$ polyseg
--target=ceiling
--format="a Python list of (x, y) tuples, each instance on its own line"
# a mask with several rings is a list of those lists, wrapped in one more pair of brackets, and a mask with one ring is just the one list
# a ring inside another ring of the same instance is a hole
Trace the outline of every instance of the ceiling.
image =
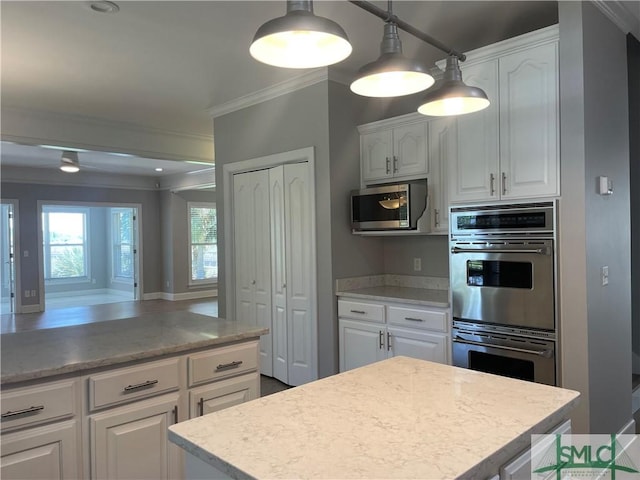
[[(119, 1), (120, 11), (114, 14), (95, 13), (85, 1), (3, 1), (1, 5), (2, 105), (7, 106), (81, 115), (178, 132), (210, 135), (213, 127), (209, 109), (290, 79), (304, 71), (281, 69), (261, 64), (250, 57), (248, 47), (257, 28), (267, 20), (285, 14), (285, 1)], [(393, 3), (394, 14), (455, 49), (466, 51), (557, 22), (557, 2), (551, 1), (450, 1), (397, 1)], [(315, 13), (338, 22), (346, 31), (353, 46), (353, 54), (346, 60), (330, 69), (338, 75), (349, 78), (362, 66), (378, 57), (383, 21), (345, 1), (315, 1)], [(405, 55), (417, 57), (429, 64), (443, 58), (444, 53), (401, 31)], [(3, 145), (3, 163), (28, 157), (27, 147)], [(114, 161), (114, 155), (81, 155), (87, 162)], [(31, 153), (50, 162), (58, 153), (41, 149)], [(387, 2), (375, 1), (377, 6), (386, 10)]]

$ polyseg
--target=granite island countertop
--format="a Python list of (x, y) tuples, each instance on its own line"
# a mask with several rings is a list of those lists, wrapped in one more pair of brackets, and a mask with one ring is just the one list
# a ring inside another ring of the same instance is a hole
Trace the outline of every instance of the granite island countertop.
[(299, 478), (318, 479), (343, 478), (374, 479), (390, 478), (421, 479), (487, 478), (497, 473), (499, 467), (530, 445), (530, 435), (547, 432), (568, 417), (579, 396), (578, 392), (405, 357), (394, 357), (172, 426), (168, 429), (170, 440), (207, 465), (234, 478), (277, 479)]
[(4, 386), (15, 383), (146, 359), (258, 337), (269, 330), (265, 328), (240, 324), (236, 322), (185, 311), (176, 311), (65, 327), (10, 333), (0, 335), (1, 361), (1, 374), (0, 383)]

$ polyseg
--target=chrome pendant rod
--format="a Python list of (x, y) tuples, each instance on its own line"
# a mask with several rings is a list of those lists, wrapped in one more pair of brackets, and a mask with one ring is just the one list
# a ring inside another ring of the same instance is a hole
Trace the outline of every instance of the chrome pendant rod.
[(450, 55), (456, 56), (460, 61), (464, 61), (466, 59), (466, 55), (447, 46), (441, 42), (400, 19), (395, 15), (388, 12), (367, 1), (355, 0), (348, 0), (349, 2), (378, 17), (385, 21), (390, 21), (396, 24), (397, 27)]

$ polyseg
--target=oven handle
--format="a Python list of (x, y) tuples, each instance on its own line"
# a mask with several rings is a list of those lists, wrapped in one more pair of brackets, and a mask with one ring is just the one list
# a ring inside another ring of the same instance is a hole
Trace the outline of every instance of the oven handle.
[(548, 255), (547, 248), (529, 249), (503, 249), (481, 248), (469, 248), (451, 247), (451, 254), (464, 253), (474, 253), (478, 252), (485, 253), (512, 253), (537, 254)]
[(553, 352), (549, 349), (545, 350), (535, 350), (523, 349), (519, 348), (486, 343), (468, 340), (458, 336), (456, 336), (453, 340), (454, 343), (466, 344), (490, 348), (494, 348), (518, 352), (521, 353), (538, 355), (546, 358), (550, 358)]

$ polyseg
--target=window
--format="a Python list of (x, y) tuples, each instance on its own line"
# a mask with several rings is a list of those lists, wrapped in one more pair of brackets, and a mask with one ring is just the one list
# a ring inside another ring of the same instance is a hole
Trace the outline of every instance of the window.
[(88, 266), (88, 241), (87, 237), (89, 210), (84, 208), (55, 206), (43, 206), (43, 214), (44, 267), (46, 280), (69, 279), (85, 279), (89, 277)]
[(134, 222), (135, 218), (133, 209), (129, 208), (111, 208), (111, 213), (112, 267), (112, 276), (114, 280), (118, 280), (132, 282), (134, 277)]
[(191, 253), (190, 270), (190, 284), (209, 283), (214, 283), (217, 279), (218, 268), (217, 265), (217, 227), (216, 208), (214, 203), (194, 203), (188, 202), (188, 209), (189, 233), (189, 241)]

